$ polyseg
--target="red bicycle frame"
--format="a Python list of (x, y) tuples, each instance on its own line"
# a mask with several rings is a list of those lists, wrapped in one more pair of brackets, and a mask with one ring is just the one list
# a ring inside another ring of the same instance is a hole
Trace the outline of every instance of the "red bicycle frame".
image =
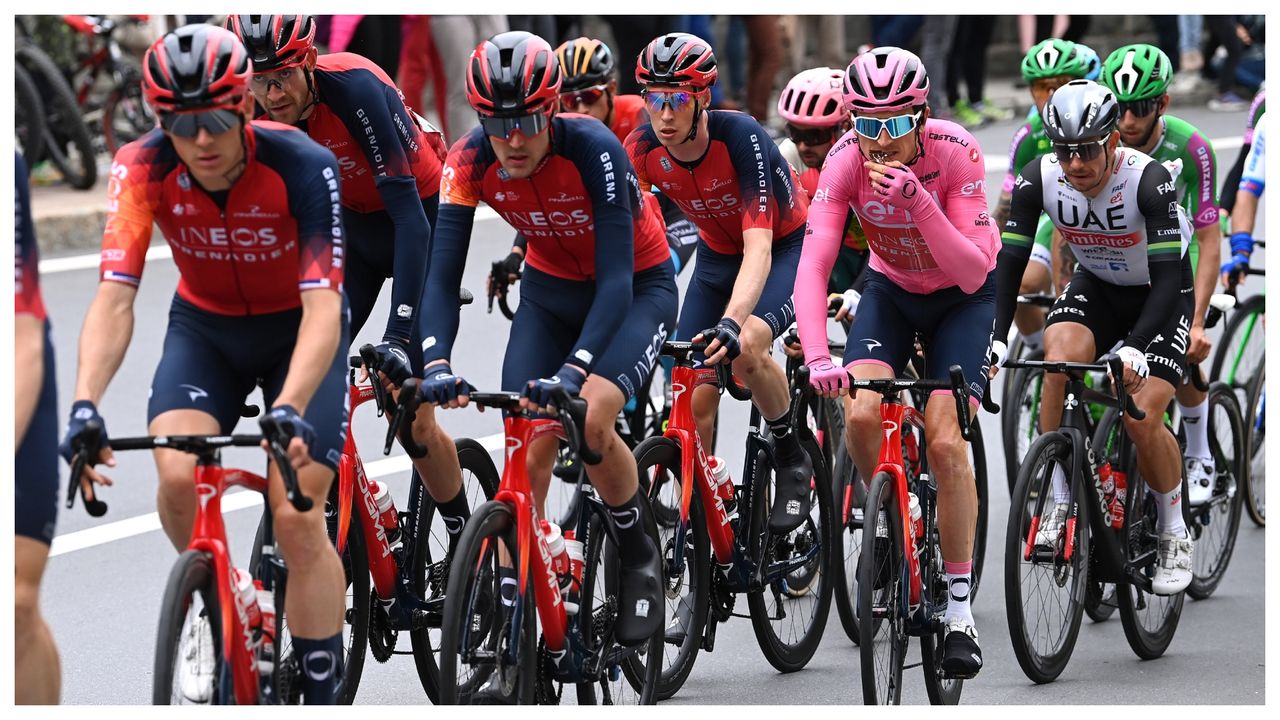
[(233, 691), (237, 704), (257, 704), (260, 680), (255, 653), (255, 642), (247, 608), (233, 587), (232, 566), (220, 501), (227, 486), (241, 486), (267, 497), (267, 478), (243, 470), (223, 468), (215, 464), (198, 464), (195, 470), (195, 493), (198, 500), (192, 535), (186, 549), (206, 553), (213, 557), (221, 618), (222, 644), (227, 664), (232, 670)]
[(689, 523), (693, 488), (696, 484), (703, 508), (710, 514), (714, 508), (713, 516), (707, 518), (708, 533), (716, 561), (724, 566), (732, 561), (735, 537), (730, 518), (718, 493), (696, 425), (692, 407), (693, 390), (702, 385), (716, 383), (717, 376), (715, 368), (693, 368), (677, 364), (672, 371), (672, 393), (673, 403), (667, 429), (662, 436), (679, 443), (681, 455), (681, 478), (692, 478), (694, 482), (683, 482), (681, 489), (680, 522), (682, 527), (688, 527)]
[(338, 469), (338, 504), (337, 551), (340, 555), (345, 550), (353, 505), (358, 494), (360, 501), (362, 531), (368, 553), (370, 573), (378, 596), (381, 600), (389, 600), (395, 596), (397, 568), (376, 501), (370, 488), (368, 478), (355, 446), (353, 418), (357, 407), (375, 398), (375, 391), (371, 384), (357, 385), (353, 383), (349, 387), (349, 402), (348, 429)]
[(910, 521), (909, 498), (909, 489), (904, 466), (901, 429), (903, 421), (924, 432), (924, 416), (916, 409), (898, 402), (882, 401), (881, 408), (883, 435), (878, 462), (873, 475), (884, 472), (890, 475), (893, 480), (894, 494), (898, 507), (909, 572), (909, 605), (914, 606), (921, 602), (922, 585), (920, 563), (915, 547), (914, 524)]

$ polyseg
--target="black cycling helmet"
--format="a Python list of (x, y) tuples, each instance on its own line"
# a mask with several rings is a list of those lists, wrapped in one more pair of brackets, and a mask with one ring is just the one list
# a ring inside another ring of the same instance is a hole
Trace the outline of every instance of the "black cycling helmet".
[(1116, 129), (1119, 117), (1119, 107), (1114, 95), (1110, 90), (1094, 81), (1080, 79), (1071, 81), (1055, 91), (1045, 106), (1044, 125), (1046, 134), (1053, 143), (1077, 143), (1107, 136)]
[(255, 73), (268, 73), (302, 64), (311, 50), (315, 48), (316, 24), (310, 15), (229, 15), (223, 25), (240, 37), (252, 60)]
[(551, 47), (542, 37), (523, 31), (509, 31), (494, 36), (478, 44), (471, 54), (465, 79), (466, 94), (469, 103), (480, 115), (492, 117), (514, 117), (553, 109), (557, 103), (562, 81), (562, 72)]
[(562, 44), (554, 50), (563, 74), (561, 93), (573, 92), (605, 84), (614, 79), (615, 63), (612, 51), (601, 40), (584, 37), (578, 37)]

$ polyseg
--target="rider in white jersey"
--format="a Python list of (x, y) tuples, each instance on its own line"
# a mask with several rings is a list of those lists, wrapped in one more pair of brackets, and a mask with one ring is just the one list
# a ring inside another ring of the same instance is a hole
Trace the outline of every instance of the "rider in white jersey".
[(1222, 266), (1222, 283), (1230, 288), (1233, 274), (1237, 282), (1248, 267), (1254, 243), (1252, 236), (1260, 197), (1265, 188), (1265, 169), (1266, 117), (1264, 113), (1258, 120), (1254, 128), (1252, 142), (1243, 170), (1236, 199), (1235, 209), (1231, 216), (1231, 242), (1232, 258)]
[[(1163, 426), (1162, 416), (1185, 369), (1193, 301), (1190, 265), (1183, 253), (1189, 237), (1172, 177), (1162, 164), (1135, 150), (1118, 148), (1118, 102), (1109, 90), (1091, 81), (1077, 79), (1057, 90), (1046, 107), (1045, 124), (1054, 152), (1025, 166), (1016, 181), (1010, 217), (1005, 227), (998, 263), (997, 311), (992, 344), (992, 365), (1002, 364), (1006, 350), (1002, 341), (1012, 320), (1018, 286), (1028, 258), (1039, 214), (1047, 211), (1080, 264), (1049, 314), (1045, 334), (1045, 360), (1090, 362), (1120, 341), (1124, 385), (1147, 416), (1141, 422), (1125, 416), (1125, 429), (1135, 443), (1139, 469), (1158, 501), (1159, 558), (1152, 586), (1154, 594), (1174, 594), (1185, 589), (1191, 580), (1193, 546), (1185, 527), (1181, 505), (1182, 464), (1176, 439)], [(1036, 535), (1036, 544), (1055, 546), (1062, 532), (1071, 494), (1063, 470), (1054, 466), (1054, 512)], [(1040, 430), (1050, 432), (1060, 425), (1066, 377), (1048, 372), (1044, 379)]]

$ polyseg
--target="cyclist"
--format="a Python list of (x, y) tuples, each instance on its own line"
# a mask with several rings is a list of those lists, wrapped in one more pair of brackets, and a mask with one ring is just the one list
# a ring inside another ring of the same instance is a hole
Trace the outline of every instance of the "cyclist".
[[(1183, 257), (1189, 233), (1170, 173), (1162, 164), (1131, 148), (1119, 148), (1119, 105), (1111, 91), (1093, 81), (1075, 80), (1056, 90), (1046, 107), (1045, 128), (1054, 152), (1024, 167), (1018, 177), (998, 263), (999, 287), (991, 356), (993, 365), (1003, 364), (1006, 347), (1000, 340), (1011, 324), (1018, 282), (1030, 254), (1035, 225), (1041, 213), (1047, 211), (1080, 265), (1047, 317), (1044, 358), (1049, 361), (1090, 362), (1122, 340), (1118, 354), (1125, 364), (1122, 381), (1146, 416), (1141, 422), (1125, 416), (1125, 427), (1137, 449), (1139, 467), (1158, 503), (1159, 560), (1151, 588), (1159, 595), (1183, 591), (1191, 581), (1192, 543), (1186, 531), (1181, 508), (1181, 462), (1176, 441), (1163, 425), (1162, 416), (1184, 371), (1193, 303), (1189, 264)], [(1053, 474), (1055, 510), (1036, 536), (1036, 544), (1054, 546), (1062, 534), (1071, 494), (1064, 472), (1056, 466)], [(1045, 373), (1039, 423), (1044, 433), (1058, 428), (1061, 418), (1065, 379), (1061, 374)]]
[[(653, 521), (641, 501), (635, 460), (613, 425), (626, 400), (643, 386), (676, 315), (677, 292), (659, 213), (643, 200), (621, 144), (599, 121), (579, 116), (555, 117), (562, 72), (549, 44), (537, 35), (516, 31), (496, 35), (477, 46), (471, 56), (466, 81), (468, 99), (481, 123), (452, 147), (446, 160), (439, 221), (433, 246), (428, 298), (438, 310), (428, 316), (425, 354), (428, 365), (422, 393), (426, 401), (456, 408), (468, 404), (469, 386), (451, 370), (450, 360), (460, 316), (444, 300), (458, 295), (476, 207), (482, 199), (529, 240), (528, 266), (503, 365), (502, 388), (523, 392), (526, 410), (546, 409), (557, 387), (587, 399), (586, 440), (603, 455), (602, 463), (586, 468), (593, 485), (615, 519), (622, 568), (616, 639), (626, 646), (644, 641), (661, 626), (662, 588), (659, 578), (661, 555), (643, 528)], [(546, 495), (558, 442), (546, 435), (529, 449), (529, 471), (539, 508)]]
[[(148, 432), (157, 435), (211, 435), (231, 433), (247, 395), (260, 383), (269, 415), (293, 436), (287, 450), (303, 492), (316, 502), (314, 509), (301, 514), (286, 500), (279, 471), (271, 465), (269, 502), (280, 547), (289, 566), (288, 624), (304, 673), (303, 695), (308, 703), (332, 703), (341, 676), (345, 573), (326, 532), (323, 507), (346, 434), (346, 321), (342, 294), (344, 233), (338, 196), (339, 170), (333, 154), (290, 127), (248, 121), (246, 100), (252, 64), (238, 37), (222, 28), (204, 24), (184, 26), (157, 39), (143, 58), (143, 90), (161, 125), (117, 152), (108, 187), (108, 216), (103, 242), (100, 282), (84, 322), (71, 414), (60, 450), (68, 462), (78, 440), (103, 449), (93, 461), (115, 465), (104, 423), (96, 407), (126, 355), (133, 329), (133, 308), (154, 223), (169, 242), (180, 278), (148, 404)], [(156, 450), (158, 508), (162, 526), (175, 548), (183, 549), (191, 536), (196, 498), (193, 481), (196, 458), (176, 451)], [(192, 625), (181, 671), (183, 693), (191, 700), (208, 702), (215, 681), (212, 642), (207, 619)], [(112, 481), (90, 467), (81, 481), (109, 485)]]
[[(370, 60), (350, 52), (319, 55), (315, 46), (316, 24), (310, 15), (230, 15), (225, 25), (241, 38), (249, 52), (255, 70), (249, 85), (255, 100), (271, 120), (298, 127), (339, 157), (343, 222), (348, 237), (344, 286), (350, 306), (350, 337), (354, 338), (365, 325), (387, 277), (392, 279), (390, 310), (381, 341), (376, 347), (382, 376), (394, 386), (422, 372), (421, 309), (432, 229), (436, 217), (442, 155), (435, 151), (436, 132), (425, 132), (388, 75)], [(412, 462), (444, 518), (452, 549), (470, 512), (453, 441), (437, 423), (429, 407), (414, 418), (414, 437), (428, 448), (427, 455)]]
[[(615, 59), (609, 47), (598, 39), (579, 37), (561, 44), (555, 52), (563, 77), (559, 100), (560, 111), (585, 114), (600, 120), (622, 141), (636, 128), (647, 123), (641, 96), (618, 94)], [(697, 229), (684, 215), (676, 204), (662, 194), (655, 194), (667, 229), (667, 238), (677, 275), (686, 266), (696, 246)], [(510, 253), (503, 262), (510, 282), (516, 280), (526, 254), (527, 239), (518, 233)]]
[(1231, 216), (1231, 240), (1232, 258), (1221, 267), (1223, 286), (1232, 287), (1242, 279), (1242, 273), (1248, 269), (1254, 244), (1253, 233), (1260, 198), (1265, 189), (1266, 119), (1263, 113), (1254, 127), (1249, 154), (1244, 164), (1236, 196), (1235, 209)]
[[(1168, 88), (1174, 76), (1170, 60), (1160, 49), (1148, 44), (1132, 44), (1117, 49), (1105, 59), (1101, 83), (1113, 93), (1118, 104), (1117, 126), (1122, 144), (1181, 170), (1174, 178), (1175, 188), (1195, 234), (1188, 253), (1194, 274), (1195, 297), (1186, 357), (1188, 365), (1206, 361), (1211, 347), (1204, 326), (1210, 299), (1217, 284), (1222, 237), (1218, 219), (1216, 157), (1210, 141), (1193, 125), (1165, 112), (1169, 104)], [(1209, 447), (1207, 422), (1208, 396), (1187, 381), (1177, 387), (1176, 395), (1187, 436), (1185, 463), (1188, 483), (1188, 502), (1195, 507), (1212, 499), (1215, 474), (1214, 461)]]
[(30, 196), (26, 165), (21, 155), (15, 152), (15, 383), (15, 461), (14, 470), (15, 530), (14, 703), (19, 705), (59, 703), (61, 678), (58, 651), (51, 632), (40, 612), (39, 591), (55, 528), (58, 489), (56, 377), (50, 331), (39, 283), (38, 250), (30, 210)]
[[(997, 228), (1001, 228), (1007, 219), (1016, 176), (1022, 167), (1050, 152), (1050, 142), (1043, 127), (1043, 108), (1054, 91), (1071, 80), (1085, 78), (1098, 67), (1097, 54), (1086, 46), (1052, 37), (1038, 43), (1027, 52), (1021, 63), (1021, 75), (1028, 84), (1033, 101), (1033, 112), (1015, 134), (1010, 146), (1009, 163), (995, 213)], [(1027, 266), (1019, 289), (1020, 293), (1049, 293), (1054, 287), (1054, 267), (1057, 260), (1052, 253), (1052, 224), (1043, 219), (1036, 233), (1030, 262)], [(1019, 307), (1015, 313), (1015, 322), (1028, 349), (1035, 350), (1042, 348), (1045, 313), (1039, 307)], [(1059, 268), (1059, 273), (1069, 272), (1069, 268)]]
[[(809, 515), (812, 464), (792, 429), (786, 376), (771, 356), (772, 341), (792, 323), (794, 310), (790, 295), (802, 244), (808, 199), (796, 188), (798, 180), (762, 126), (750, 116), (735, 112), (709, 110), (710, 89), (717, 77), (716, 59), (709, 44), (688, 33), (671, 33), (652, 40), (637, 59), (636, 80), (642, 87), (650, 122), (627, 137), (626, 147), (643, 188), (655, 188), (672, 199), (699, 228), (698, 259), (680, 314), (680, 323), (696, 342), (707, 341), (706, 364), (731, 363), (735, 374), (752, 390), (754, 402), (768, 424), (775, 444), (777, 479), (769, 527), (779, 535), (800, 526)], [(718, 397), (713, 386), (696, 388), (693, 402), (699, 433), (706, 447), (711, 448)]]
[[(892, 377), (904, 370), (919, 335), (925, 345), (928, 377), (947, 378), (950, 365), (961, 364), (975, 400), (981, 398), (986, 374), (986, 333), (994, 317), (995, 263), (998, 242), (986, 208), (983, 156), (974, 137), (957, 123), (929, 118), (927, 99), (931, 83), (918, 56), (897, 47), (878, 47), (854, 59), (844, 75), (843, 98), (853, 117), (853, 131), (837, 141), (824, 166), (809, 217), (810, 234), (795, 281), (798, 326), (813, 387), (832, 397), (848, 385), (848, 367), (857, 379)], [(974, 477), (949, 391), (934, 391), (925, 409), (928, 461), (938, 477), (938, 524), (949, 591), (942, 668), (959, 676), (974, 676), (983, 666), (969, 600), (974, 536), (978, 509)], [(848, 210), (858, 213), (872, 252), (864, 290), (841, 364), (833, 364), (827, 343), (825, 297), (821, 292), (836, 256)], [(846, 405), (846, 444), (862, 479), (872, 478), (881, 442), (880, 396), (863, 392)]]
[(1247, 116), (1247, 120), (1241, 148), (1236, 160), (1226, 175), (1221, 192), (1220, 203), (1220, 214), (1225, 222), (1223, 227), (1224, 231), (1230, 227), (1226, 217), (1234, 211), (1235, 199), (1245, 163), (1251, 148), (1256, 126), (1258, 121), (1265, 111), (1265, 87), (1258, 89), (1251, 103)]

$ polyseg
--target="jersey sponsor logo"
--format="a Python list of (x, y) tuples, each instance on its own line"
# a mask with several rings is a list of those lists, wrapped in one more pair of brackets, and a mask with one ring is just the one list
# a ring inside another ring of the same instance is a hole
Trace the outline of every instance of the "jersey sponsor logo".
[(1198, 224), (1203, 225), (1210, 224), (1217, 221), (1219, 214), (1217, 208), (1211, 206), (1204, 209), (1198, 214), (1196, 219)]
[(189, 174), (184, 170), (177, 175), (176, 181), (180, 189), (184, 191), (189, 191), (191, 188), (191, 180)]
[(501, 202), (511, 201), (512, 202), (518, 201), (520, 197), (515, 191), (497, 191), (494, 196), (496, 201)]
[(364, 141), (367, 149), (367, 155), (372, 161), (375, 173), (379, 175), (387, 174), (385, 162), (381, 147), (381, 143), (372, 127), (367, 112), (361, 108), (356, 110), (356, 117), (360, 120), (365, 137)]
[(1142, 239), (1139, 233), (1129, 233), (1113, 235), (1087, 232), (1063, 227), (1058, 227), (1064, 239), (1073, 245), (1092, 246), (1103, 246), (1115, 248), (1128, 248), (1137, 245)]
[(980, 154), (977, 148), (970, 148), (968, 155), (970, 160), (975, 163), (979, 162), (980, 158)]
[(116, 248), (110, 248), (101, 250), (101, 262), (116, 262), (123, 261), (127, 254), (124, 249)]
[(263, 218), (274, 219), (281, 217), (281, 214), (277, 212), (263, 212), (260, 205), (250, 205), (248, 211), (237, 211), (231, 214), (234, 217)]
[(345, 154), (339, 155), (335, 153), (339, 166), (340, 171), (344, 177), (358, 177), (367, 173), (367, 169), (360, 166), (356, 160), (350, 156)]
[(575, 209), (568, 211), (519, 211), (499, 209), (499, 214), (510, 224), (521, 229), (533, 229), (548, 228), (584, 230), (592, 221), (591, 214), (585, 209)]
[(565, 191), (561, 191), (556, 195), (548, 198), (548, 202), (559, 203), (581, 202), (585, 200), (585, 197), (581, 195), (571, 195)]
[(665, 191), (679, 191), (683, 189), (680, 183), (663, 181), (659, 183), (661, 188)]
[(274, 247), (279, 241), (275, 227), (252, 228), (248, 227), (236, 227), (230, 228), (222, 226), (210, 227), (189, 226), (178, 229), (178, 244), (192, 249), (202, 247), (224, 247), (250, 251)]
[[(1137, 156), (1129, 155), (1126, 161), (1126, 166), (1132, 166), (1136, 164), (1138, 159)], [(1118, 166), (1116, 172), (1119, 170)]]
[(1095, 213), (1091, 205), (1087, 207), (1082, 218), (1079, 205), (1073, 202), (1064, 203), (1061, 194), (1058, 199), (1056, 216), (1059, 226), (1076, 227), (1086, 230), (1093, 226), (1101, 230), (1120, 230), (1125, 229), (1124, 206), (1120, 204), (1114, 204), (1107, 207), (1101, 216)]
[(1203, 201), (1207, 202), (1212, 198), (1213, 192), (1213, 181), (1212, 160), (1210, 156), (1208, 147), (1204, 145), (1200, 145), (1196, 150), (1196, 159), (1200, 167), (1201, 185), (1201, 197)]
[(718, 189), (729, 185), (731, 181), (720, 177), (716, 177), (712, 179), (704, 189), (707, 193), (713, 192)]
[(1123, 192), (1117, 192), (1111, 196), (1109, 202), (1113, 204), (1121, 202), (1123, 198)]
[(203, 389), (197, 386), (190, 384), (180, 384), (179, 387), (186, 389), (191, 401), (194, 402), (198, 399), (208, 397), (208, 393)]
[(1178, 216), (1178, 212), (1179, 206), (1176, 200), (1169, 203), (1168, 210), (1168, 214), (1170, 218), (1176, 219)]
[(919, 177), (919, 181), (923, 184), (930, 182), (940, 177), (941, 172), (940, 170), (936, 170), (923, 176)]
[(1031, 184), (1029, 181), (1025, 180), (1021, 174), (1016, 177), (1014, 182), (1015, 188), (1020, 188), (1028, 186)]
[(658, 160), (662, 170), (669, 173), (673, 171), (673, 166), (669, 159), (665, 156), (659, 156)]
[(732, 209), (736, 209), (739, 205), (739, 199), (733, 194), (726, 194), (718, 198), (700, 199), (702, 198), (694, 199), (688, 201), (688, 208), (695, 212), (702, 213), (722, 211)]
[(611, 153), (605, 152), (600, 154), (599, 159), (602, 164), (602, 169), (604, 173), (606, 201), (613, 202), (616, 198), (616, 176), (614, 172), (614, 165)]
[(829, 189), (825, 187), (820, 187), (815, 192), (813, 198), (813, 202), (828, 202), (829, 196)]
[(933, 140), (947, 141), (961, 145), (963, 147), (968, 147), (968, 142), (956, 136), (948, 134), (943, 134), (932, 131), (930, 131), (928, 137)]
[(989, 214), (986, 212), (980, 212), (975, 220), (975, 226), (989, 227), (991, 223)]
[(1176, 187), (1174, 181), (1168, 181), (1170, 182), (1163, 183), (1157, 186), (1157, 192), (1161, 194), (1172, 193), (1176, 193)]
[(985, 184), (985, 179), (963, 184), (960, 189), (960, 193), (962, 196), (985, 195), (986, 191)]

